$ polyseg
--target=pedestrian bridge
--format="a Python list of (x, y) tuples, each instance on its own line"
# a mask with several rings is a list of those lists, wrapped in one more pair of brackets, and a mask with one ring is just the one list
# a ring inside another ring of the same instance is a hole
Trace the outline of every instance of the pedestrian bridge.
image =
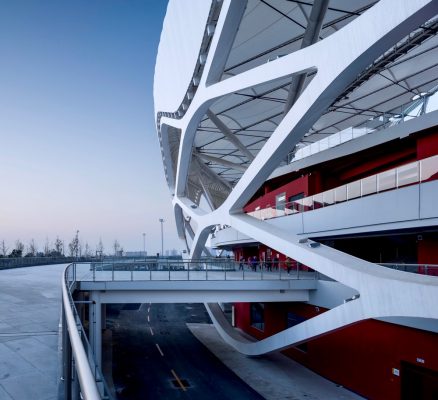
[[(364, 301), (381, 302), (380, 298), (375, 298), (366, 293), (368, 286), (362, 286), (361, 292), (330, 280), (319, 272), (304, 270), (297, 266), (288, 273), (283, 268), (271, 268), (267, 271), (259, 266), (254, 270), (245, 265), (228, 260), (184, 262), (180, 261), (144, 261), (73, 263), (66, 268), (62, 282), (63, 298), (63, 374), (65, 381), (65, 399), (78, 398), (93, 399), (113, 398), (100, 370), (102, 355), (102, 332), (105, 322), (105, 305), (111, 303), (177, 303), (200, 302), (205, 304), (213, 323), (224, 340), (246, 355), (259, 355), (283, 349), (340, 328), (363, 320)], [(336, 300), (336, 304), (330, 305), (330, 310), (258, 342), (251, 342), (242, 337), (230, 324), (217, 303), (229, 302), (309, 301), (310, 296), (318, 296), (319, 300), (329, 292), (331, 301)], [(382, 312), (378, 307), (368, 318), (375, 318), (396, 315), (437, 319), (436, 300), (437, 276), (421, 276), (425, 273), (436, 275), (438, 266), (376, 265), (344, 255), (349, 258), (345, 264), (351, 268), (356, 267), (369, 280), (376, 278), (373, 286), (396, 281), (398, 286), (392, 291), (397, 295), (397, 302), (392, 306), (398, 313), (389, 308), (393, 304), (388, 302)], [(315, 251), (331, 256), (334, 250), (320, 245)], [(414, 297), (425, 306), (421, 307), (409, 300)], [(412, 287), (422, 293), (422, 297), (413, 295)], [(412, 295), (406, 299), (402, 296), (408, 292), (406, 288), (410, 288)], [(338, 285), (335, 291), (328, 290), (330, 285)], [(365, 273), (357, 267), (365, 264)], [(333, 299), (333, 293), (337, 293), (337, 298)]]
[(160, 261), (113, 262), (82, 264), (72, 264), (70, 274), (74, 279), (77, 290), (99, 292), (99, 299), (101, 303), (175, 303), (234, 302), (248, 302), (261, 301), (265, 302), (282, 301), (309, 301), (309, 290), (316, 290), (317, 276), (316, 272), (294, 270), (289, 273), (279, 267), (270, 272), (259, 267), (254, 271), (248, 267), (230, 260), (194, 262), (172, 261)]
[(309, 301), (309, 292), (316, 289), (319, 276), (318, 272), (302, 270), (298, 267), (288, 272), (275, 266), (268, 271), (258, 266), (254, 269), (227, 259), (194, 261), (162, 260), (153, 260), (77, 263), (70, 264), (65, 270), (62, 283), (63, 297), (63, 360), (64, 396), (66, 400), (82, 398), (95, 400), (114, 398), (101, 371), (102, 361), (102, 332), (105, 322), (105, 304), (117, 303), (205, 303), (210, 313), (210, 303), (239, 302), (266, 302)]

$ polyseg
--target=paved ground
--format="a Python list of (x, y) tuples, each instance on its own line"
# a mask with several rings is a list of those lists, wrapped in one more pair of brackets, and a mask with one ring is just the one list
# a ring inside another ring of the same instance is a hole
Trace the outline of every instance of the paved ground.
[[(258, 399), (259, 395), (245, 385), (239, 395), (236, 389), (245, 381), (264, 397), (268, 399), (357, 400), (361, 398), (346, 390), (338, 387), (279, 354), (255, 358), (249, 358), (236, 353), (225, 344), (211, 325), (205, 324), (205, 313), (199, 311), (199, 305), (175, 305), (173, 311), (165, 312), (155, 305), (142, 305), (140, 309), (129, 310), (130, 306), (125, 306), (127, 310), (140, 316), (139, 322), (142, 326), (138, 339), (142, 342), (149, 335), (149, 345), (145, 354), (138, 352), (138, 342), (132, 341), (131, 347), (121, 350), (130, 356), (139, 353), (145, 362), (151, 353), (156, 361), (147, 363), (146, 371), (140, 371), (137, 363), (132, 366), (139, 372), (136, 377), (122, 369), (121, 374), (131, 382), (146, 380), (153, 389), (152, 398), (205, 398), (205, 393), (209, 393), (209, 398)], [(61, 275), (65, 265), (52, 265), (0, 271), (0, 400), (57, 400), (58, 380), (58, 335), (61, 299)], [(201, 342), (214, 353), (216, 357), (204, 348), (190, 333), (184, 325), (190, 321), (190, 329)], [(189, 344), (182, 350), (178, 340), (179, 335)], [(185, 392), (178, 383), (178, 379), (187, 379)], [(224, 370), (224, 381), (215, 373), (220, 369)], [(196, 397), (196, 388), (202, 389), (203, 397)], [(160, 368), (166, 369), (165, 374), (160, 373)], [(170, 340), (171, 333), (178, 339)], [(224, 368), (219, 359), (231, 370)], [(184, 316), (174, 320), (175, 315)], [(159, 380), (162, 386), (155, 386)], [(126, 386), (126, 381), (121, 383)]]
[(224, 342), (212, 324), (192, 324), (187, 325), (195, 337), (201, 342), (229, 368), (267, 400), (363, 400), (363, 398), (325, 379), (290, 359), (280, 353), (251, 358), (237, 352)]
[(208, 321), (209, 317), (202, 304), (131, 304), (107, 307), (107, 326), (113, 330), (113, 352), (112, 356), (114, 385), (117, 389), (120, 400), (168, 399), (233, 400), (239, 399), (258, 400), (264, 399), (224, 365), (190, 333), (186, 325), (186, 321)]
[(65, 265), (42, 266), (22, 268), (0, 271), (0, 400), (57, 400), (58, 372), (58, 328), (60, 316), (61, 296), (61, 275)]

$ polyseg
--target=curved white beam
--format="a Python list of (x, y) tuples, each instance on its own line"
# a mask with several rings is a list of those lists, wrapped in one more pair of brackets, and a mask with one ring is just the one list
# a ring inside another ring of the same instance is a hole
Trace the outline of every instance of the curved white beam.
[[(336, 280), (358, 290), (360, 298), (331, 310), (306, 322), (256, 344), (234, 344), (239, 350), (249, 354), (259, 354), (285, 347), (366, 318), (394, 316), (412, 316), (428, 318), (438, 318), (435, 305), (438, 301), (437, 278), (413, 275), (383, 268), (322, 245), (314, 248), (305, 243), (300, 243), (297, 237), (242, 213), (242, 209), (262, 184), (329, 106), (357, 76), (362, 71), (382, 54), (438, 12), (438, 2), (433, 0), (382, 0), (352, 22), (327, 38), (298, 51), (219, 82), (223, 67), (244, 9), (240, 1), (224, 0), (199, 87), (186, 113), (175, 125), (182, 129), (176, 178), (176, 193), (173, 202), (195, 221), (197, 226), (190, 257), (199, 257), (212, 227), (219, 224), (229, 225), (259, 241)], [(203, 212), (185, 196), (186, 187), (196, 131), (201, 120), (217, 99), (235, 92), (286, 77), (291, 77), (310, 71), (317, 71), (313, 79), (291, 108), (254, 159), (222, 205), (210, 213)]]

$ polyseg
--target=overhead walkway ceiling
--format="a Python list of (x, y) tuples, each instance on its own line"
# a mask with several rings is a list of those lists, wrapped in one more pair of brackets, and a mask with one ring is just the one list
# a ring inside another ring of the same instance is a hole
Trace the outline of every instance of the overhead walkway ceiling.
[[(438, 40), (436, 36), (438, 25), (437, 19), (434, 15), (431, 20), (420, 26), (380, 56), (359, 75), (323, 114), (296, 146), (300, 148), (347, 128), (369, 121), (369, 126), (375, 128), (401, 112), (401, 107), (438, 86)], [(299, 75), (300, 82), (297, 89), (297, 79), (285, 78), (269, 82), (222, 97), (212, 105), (197, 128), (194, 146), (198, 159), (224, 181), (234, 186), (277, 127), (288, 108), (287, 102), (292, 90), (296, 100), (318, 71)], [(325, 39), (359, 17), (374, 5), (376, 1), (363, 1), (333, 0), (329, 2), (327, 9), (319, 14), (321, 21), (311, 21), (313, 1), (249, 0), (220, 79), (224, 80), (299, 50), (312, 42), (304, 43), (306, 34), (313, 33), (315, 41)], [(189, 180), (192, 200), (198, 203), (203, 190), (196, 177), (198, 166), (192, 162), (192, 171)], [(222, 187), (226, 193), (230, 190)]]

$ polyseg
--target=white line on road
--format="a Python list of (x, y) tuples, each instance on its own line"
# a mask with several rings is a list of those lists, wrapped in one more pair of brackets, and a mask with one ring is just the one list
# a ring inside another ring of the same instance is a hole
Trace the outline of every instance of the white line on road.
[(147, 319), (149, 323), (150, 321), (150, 316), (148, 314)]
[(153, 336), (154, 334), (152, 327), (149, 327), (151, 335)]
[(159, 345), (156, 343), (156, 346), (158, 350), (162, 357), (163, 356), (164, 358), (164, 355)]

